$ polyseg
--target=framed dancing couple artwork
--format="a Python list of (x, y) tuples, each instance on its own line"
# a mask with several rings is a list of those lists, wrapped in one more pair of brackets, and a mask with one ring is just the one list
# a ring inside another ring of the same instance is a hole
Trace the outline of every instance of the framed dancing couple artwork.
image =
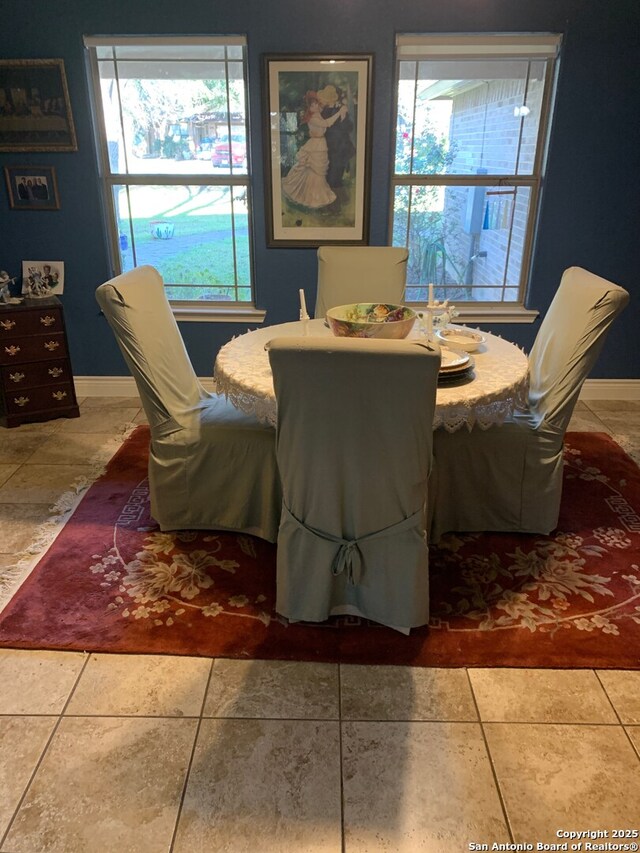
[(366, 244), (368, 237), (369, 183), (370, 179), (372, 55), (307, 55), (268, 55), (264, 57), (266, 132), (265, 142), (267, 186), (267, 241), (269, 246), (310, 247), (329, 243)]

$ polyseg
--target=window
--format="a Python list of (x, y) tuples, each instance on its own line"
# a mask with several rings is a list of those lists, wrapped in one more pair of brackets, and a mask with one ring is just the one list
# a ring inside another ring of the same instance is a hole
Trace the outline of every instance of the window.
[(211, 303), (252, 303), (251, 229), (245, 39), (241, 37), (217, 38), (85, 38), (94, 86), (97, 136), (107, 216), (111, 230), (112, 262), (117, 273), (145, 264), (153, 264), (163, 275), (169, 299), (181, 305)]
[(426, 301), (428, 283), (433, 283), (436, 298), (454, 303), (483, 303), (504, 308), (523, 303), (540, 189), (558, 36), (426, 36), (404, 35), (397, 38), (397, 106), (394, 171), (392, 181), (392, 244), (410, 248), (407, 282), (407, 301)]

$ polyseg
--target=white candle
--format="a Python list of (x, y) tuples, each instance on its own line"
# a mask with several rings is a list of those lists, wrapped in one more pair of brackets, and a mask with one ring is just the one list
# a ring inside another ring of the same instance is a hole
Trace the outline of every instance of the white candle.
[(429, 297), (428, 302), (429, 306), (433, 306), (433, 298), (434, 294), (433, 290), (433, 283), (429, 283), (428, 287)]
[(304, 320), (309, 318), (307, 313), (305, 296), (303, 288), (299, 290), (300, 306), (300, 319)]
[(427, 313), (427, 339), (432, 342), (433, 339), (433, 313), (430, 309)]

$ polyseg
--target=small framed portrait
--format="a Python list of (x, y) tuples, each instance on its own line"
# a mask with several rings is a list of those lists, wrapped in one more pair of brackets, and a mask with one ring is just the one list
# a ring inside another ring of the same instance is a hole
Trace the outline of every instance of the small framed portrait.
[(22, 294), (29, 297), (42, 298), (62, 294), (64, 285), (64, 263), (60, 261), (22, 261)]
[(56, 176), (54, 167), (48, 166), (8, 166), (4, 168), (10, 206), (12, 209), (35, 210), (58, 210), (60, 206)]
[(15, 60), (1, 59), (0, 64), (0, 151), (77, 151), (77, 144), (64, 67), (63, 59), (45, 59)]
[(367, 244), (368, 228), (371, 141), (371, 100), (372, 56), (367, 54), (345, 55), (298, 55), (264, 56), (267, 199), (267, 242), (269, 246), (310, 247), (330, 243)]

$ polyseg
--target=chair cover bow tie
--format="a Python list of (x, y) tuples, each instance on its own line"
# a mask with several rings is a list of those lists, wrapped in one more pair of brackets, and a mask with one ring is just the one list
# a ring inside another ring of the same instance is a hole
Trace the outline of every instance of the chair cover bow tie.
[(339, 546), (332, 563), (331, 568), (332, 575), (337, 576), (345, 572), (348, 583), (353, 586), (357, 585), (360, 581), (362, 573), (362, 553), (360, 549), (360, 544), (371, 540), (401, 533), (413, 527), (421, 524), (423, 511), (422, 507), (411, 515), (383, 529), (350, 540), (339, 537), (308, 525), (295, 516), (287, 506), (283, 504), (285, 512), (300, 528), (315, 536), (334, 543)]

